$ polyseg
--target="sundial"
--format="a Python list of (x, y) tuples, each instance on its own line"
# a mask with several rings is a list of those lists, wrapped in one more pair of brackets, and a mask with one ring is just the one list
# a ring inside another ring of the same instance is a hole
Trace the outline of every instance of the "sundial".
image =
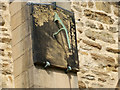
[(70, 11), (69, 11), (57, 6), (55, 6), (52, 4), (30, 4), (31, 10), (32, 28), (32, 42), (33, 56), (34, 64), (41, 65), (43, 65), (45, 68), (50, 67), (55, 67), (72, 71), (77, 71), (79, 66), (78, 55), (77, 45), (76, 32), (75, 22), (74, 18), (74, 14)]

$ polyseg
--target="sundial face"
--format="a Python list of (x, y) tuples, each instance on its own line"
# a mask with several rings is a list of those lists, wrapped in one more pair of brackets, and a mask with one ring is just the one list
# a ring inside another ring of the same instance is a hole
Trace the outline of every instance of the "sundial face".
[[(41, 4), (37, 5), (33, 4), (32, 6), (31, 4), (32, 12), (32, 18), (31, 18), (33, 21), (32, 37), (33, 49), (33, 55), (34, 63), (37, 64), (43, 64), (47, 61), (50, 62), (50, 65), (53, 66), (66, 69), (69, 66), (73, 67), (72, 68), (72, 70), (77, 70), (79, 65), (78, 58), (77, 44), (76, 35), (76, 31), (74, 19), (74, 16), (72, 12), (68, 11), (58, 7), (54, 10), (52, 5), (45, 5)], [(61, 21), (57, 20), (55, 22), (55, 12), (56, 12), (58, 16), (64, 25), (67, 30), (67, 34), (66, 31), (64, 29), (59, 32), (59, 33), (54, 36), (55, 33), (62, 28), (63, 28), (63, 25), (59, 22)], [(68, 33), (68, 37), (67, 39), (67, 35)], [(69, 38), (69, 42), (68, 44), (68, 40)], [(70, 48), (69, 46), (70, 44)]]

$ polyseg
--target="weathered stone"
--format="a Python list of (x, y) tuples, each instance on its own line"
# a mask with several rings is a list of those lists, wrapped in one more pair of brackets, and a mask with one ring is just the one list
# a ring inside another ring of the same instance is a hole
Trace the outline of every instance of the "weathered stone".
[(120, 7), (120, 2), (110, 2), (112, 6), (113, 5), (115, 7)]
[(3, 56), (5, 55), (4, 50), (5, 49), (0, 49), (0, 55)]
[(105, 29), (104, 28), (102, 24), (98, 24), (98, 28), (101, 30)]
[(0, 26), (2, 26), (6, 23), (5, 22), (2, 16), (0, 16)]
[(85, 10), (84, 11), (84, 15), (90, 19), (102, 22), (108, 24), (113, 24), (114, 22), (114, 21), (111, 17), (104, 13), (100, 12), (95, 12), (87, 9)]
[(90, 41), (86, 40), (81, 40), (86, 44), (92, 46), (96, 48), (101, 49), (103, 47), (101, 45), (95, 42)]
[(82, 9), (78, 6), (74, 5), (73, 7), (76, 11), (81, 12), (82, 12)]
[(73, 11), (75, 16), (76, 24), (81, 21), (82, 16), (83, 16), (81, 12), (76, 12), (75, 10)]
[(109, 56), (104, 55), (95, 53), (91, 53), (91, 55), (94, 60), (98, 60), (104, 64), (110, 65), (108, 64), (112, 65), (115, 64), (115, 59)]
[[(74, 15), (77, 16), (77, 17), (75, 21), (77, 22), (77, 28), (78, 32), (77, 36), (77, 40), (81, 42), (78, 42), (78, 48), (79, 52), (78, 52), (80, 63), (80, 74), (78, 74), (78, 79), (80, 82), (79, 87), (82, 88), (82, 87), (85, 88), (84, 85), (89, 88), (89, 87), (94, 88), (110, 88), (108, 87), (114, 88), (116, 83), (117, 83), (116, 77), (118, 76), (118, 67), (115, 66), (117, 63), (118, 60), (120, 64), (120, 59), (116, 57), (120, 54), (116, 51), (117, 48), (111, 46), (113, 45), (117, 46), (118, 45), (120, 44), (120, 34), (118, 33), (119, 29), (118, 25), (120, 25), (120, 21), (118, 15), (118, 10), (116, 12), (117, 15), (114, 14), (114, 6), (108, 2), (101, 2), (103, 1), (98, 2), (97, 7), (96, 6), (95, 1), (91, 1), (94, 3), (89, 2), (91, 0), (89, 0), (87, 4), (85, 7), (77, 5), (82, 9), (82, 13), (80, 17), (78, 16), (80, 15)], [(95, 76), (95, 80), (88, 80), (90, 79), (85, 76), (89, 74)], [(111, 48), (107, 53), (107, 48), (109, 47), (116, 50), (115, 51), (113, 50), (111, 51)], [(120, 5), (116, 5), (115, 7), (117, 10), (119, 6)], [(83, 26), (79, 23), (82, 22), (85, 24)], [(93, 53), (96, 55), (91, 55), (91, 53)], [(79, 13), (81, 12), (77, 12), (75, 13)], [(118, 42), (117, 40), (119, 38), (119, 40)], [(115, 52), (113, 53), (109, 53), (111, 52)], [(99, 45), (96, 45), (97, 43)], [(102, 5), (99, 4), (101, 3)], [(87, 36), (88, 38), (85, 37)], [(74, 11), (76, 11), (75, 9)], [(84, 17), (83, 15), (84, 13)], [(80, 18), (80, 22), (79, 20)], [(91, 34), (92, 32), (92, 36)], [(118, 38), (118, 34), (119, 36)], [(119, 42), (119, 44), (117, 43)], [(96, 44), (94, 44), (95, 42)], [(81, 83), (81, 87), (80, 85)], [(91, 39), (93, 40), (90, 40)]]
[(91, 28), (97, 29), (96, 25), (93, 23), (89, 21), (86, 21), (86, 26), (90, 27)]
[(109, 52), (115, 53), (119, 53), (120, 55), (120, 49), (110, 48), (112, 47), (108, 47), (105, 49)]
[(116, 68), (114, 66), (108, 65), (104, 68), (108, 71), (118, 72), (118, 70), (116, 70)]
[(85, 81), (86, 84), (89, 84), (91, 82)]
[(84, 26), (84, 23), (83, 22), (79, 22), (78, 25), (79, 27), (77, 28), (80, 28)]
[(120, 17), (120, 9), (118, 7), (114, 7), (114, 14), (119, 17)]
[(6, 10), (6, 6), (5, 3), (0, 3), (0, 9), (5, 10)]
[(14, 83), (13, 79), (13, 75), (2, 75), (2, 87), (5, 88), (9, 88), (14, 87), (13, 81)]
[(11, 56), (12, 51), (11, 48), (8, 48), (12, 45), (10, 45), (11, 37), (11, 31), (9, 31), (10, 29), (10, 20), (9, 22), (10, 18), (9, 7), (9, 2), (5, 1), (7, 2), (0, 2), (0, 64), (1, 68), (0, 69), (1, 73), (0, 76), (2, 79), (2, 80), (0, 79), (1, 83), (0, 84), (3, 84), (1, 85), (0, 86), (2, 86), (2, 88), (10, 88), (14, 87), (13, 76), (12, 77), (13, 71), (13, 67), (12, 62), (13, 64)]
[(111, 27), (110, 26), (109, 31), (113, 33), (117, 33), (119, 31), (115, 28), (117, 27)]
[(101, 76), (105, 76), (109, 77), (110, 75), (105, 72), (95, 71), (97, 70), (90, 70), (95, 74)]
[(81, 2), (81, 6), (86, 7), (87, 6), (87, 2)]
[(81, 34), (83, 32), (81, 28), (77, 29)]
[(96, 2), (95, 5), (96, 3), (96, 7), (98, 10), (102, 10), (108, 13), (112, 12), (111, 11), (111, 6), (109, 2)]
[(101, 40), (105, 42), (112, 43), (112, 44), (116, 42), (115, 41), (112, 35), (106, 32), (99, 32), (90, 30), (86, 30), (85, 33), (85, 34), (87, 37)]
[[(97, 83), (92, 83), (92, 85), (91, 86), (95, 88), (100, 88), (104, 86), (103, 84)], [(90, 87), (89, 86), (89, 88), (90, 88)]]
[(72, 4), (79, 5), (79, 2), (72, 2), (74, 3)]
[[(2, 41), (3, 43), (7, 43), (11, 41), (11, 38), (8, 36), (4, 36), (3, 38), (2, 36)], [(0, 38), (1, 38), (1, 37), (0, 36)]]
[(79, 52), (83, 55), (88, 55), (88, 53), (83, 51), (81, 51)]
[(81, 77), (89, 80), (95, 80), (95, 76), (91, 75), (88, 74), (88, 75)]
[(11, 74), (12, 73), (12, 69), (10, 63), (6, 61), (3, 61), (2, 68), (3, 69), (2, 74), (6, 74), (5, 75), (7, 74)]
[(78, 81), (79, 88), (86, 88), (86, 86), (84, 82), (80, 81)]
[(7, 31), (7, 29), (5, 28), (0, 28), (0, 31)]
[(92, 7), (93, 9), (94, 3), (90, 1), (89, 3), (88, 1), (88, 5), (91, 9)]
[(106, 82), (106, 80), (102, 78), (98, 78), (98, 81)]
[(111, 70), (114, 72), (118, 72), (119, 71), (115, 69)]

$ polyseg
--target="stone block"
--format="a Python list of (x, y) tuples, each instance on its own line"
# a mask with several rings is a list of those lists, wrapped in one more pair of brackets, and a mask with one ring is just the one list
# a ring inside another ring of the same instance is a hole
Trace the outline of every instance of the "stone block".
[(84, 15), (89, 19), (90, 19), (102, 22), (106, 24), (113, 24), (114, 22), (115, 21), (111, 18), (112, 17), (107, 15), (107, 14), (100, 12), (93, 11), (86, 9), (84, 11)]
[(28, 35), (28, 36), (18, 43), (12, 48), (13, 52), (13, 60), (15, 60), (19, 57), (27, 50), (31, 49), (32, 47), (31, 35)]
[(99, 32), (90, 30), (86, 30), (85, 33), (86, 36), (94, 40), (96, 39), (101, 40), (108, 43), (114, 44), (115, 42), (115, 41), (112, 35), (106, 32)]
[(90, 41), (86, 40), (83, 40), (84, 43), (88, 45), (92, 46), (96, 48), (101, 49), (103, 47), (101, 45), (95, 42)]
[[(78, 82), (76, 74), (71, 73), (67, 74), (64, 73), (66, 72), (54, 69), (47, 69), (45, 70), (39, 67), (35, 68), (37, 67), (33, 67), (33, 70), (34, 74), (33, 72), (34, 78), (33, 76), (34, 80), (34, 86), (40, 86), (38, 87), (49, 88), (78, 88), (78, 83), (76, 82)], [(33, 87), (35, 88), (37, 87)]]
[(114, 10), (113, 11), (116, 16), (120, 17), (120, 7), (114, 7)]
[(111, 13), (111, 4), (108, 2), (96, 2), (95, 5), (96, 3), (96, 7), (98, 10), (102, 10), (108, 13)]
[(26, 5), (25, 7), (20, 10), (14, 15), (11, 17), (11, 29), (13, 30), (19, 26), (26, 21), (29, 17), (28, 13), (29, 15), (28, 11), (29, 12), (28, 6)]
[(83, 76), (82, 78), (90, 80), (95, 80), (95, 76), (93, 75), (88, 74), (88, 75)]
[(120, 49), (108, 47), (105, 49), (109, 52), (116, 53), (120, 53)]
[[(78, 88), (78, 76), (75, 74), (70, 74), (69, 79), (70, 79), (70, 83), (71, 89), (75, 90), (74, 89), (74, 88)], [(57, 88), (57, 87), (56, 86), (56, 88)]]
[(0, 26), (4, 26), (5, 22), (5, 21), (1, 15), (0, 16)]
[(10, 12), (11, 16), (12, 16), (20, 11), (26, 4), (26, 2), (12, 2), (10, 5)]
[(8, 31), (8, 29), (3, 27), (0, 27), (0, 31), (2, 32), (3, 31)]
[(14, 87), (14, 86), (13, 82), (14, 84), (13, 77), (13, 76), (9, 74), (8, 75), (4, 75), (0, 76), (2, 77), (2, 88), (9, 88)]
[(70, 4), (72, 3), (68, 2), (56, 2), (56, 5), (65, 9), (71, 11), (71, 5)]
[(73, 5), (80, 5), (80, 2), (72, 2)]
[[(34, 88), (34, 68), (33, 67), (35, 66), (31, 66), (28, 70), (29, 83), (29, 87), (32, 88), (30, 87)], [(37, 87), (36, 86), (36, 88), (37, 88)]]
[(81, 2), (81, 6), (86, 7), (87, 6), (87, 2)]
[[(29, 69), (29, 66), (30, 68), (33, 64), (32, 53), (32, 49), (25, 51), (24, 54), (14, 61), (14, 75), (15, 77), (19, 75), (23, 72)], [(19, 66), (19, 67), (18, 68), (18, 66)]]
[(16, 29), (12, 31), (12, 37), (16, 37), (14, 38), (12, 38), (12, 46), (14, 46), (15, 45), (23, 39), (30, 34), (30, 31), (28, 27), (30, 27), (28, 25), (29, 21), (28, 20), (26, 21), (16, 28)]
[(92, 22), (88, 21), (84, 22), (87, 24), (85, 25), (91, 28), (97, 29), (96, 25)]
[(15, 82), (14, 80), (15, 86), (15, 88), (29, 88), (29, 79), (28, 75), (29, 77), (28, 71), (26, 71), (24, 72), (18, 76), (16, 77), (15, 78)]
[(7, 35), (3, 34), (4, 35), (0, 35), (1, 42), (4, 43), (9, 43), (11, 41), (12, 37), (8, 34)]
[(3, 68), (2, 74), (7, 75), (8, 74), (12, 74), (13, 70), (12, 66), (9, 62), (5, 62), (5, 60), (2, 64), (2, 70)]
[(104, 30), (104, 28), (103, 24), (99, 24), (97, 25), (99, 29), (100, 30)]
[(91, 8), (93, 8), (94, 4), (91, 0), (89, 3), (88, 1), (88, 6)]
[(117, 33), (118, 31), (116, 27), (109, 27), (109, 29), (108, 30), (113, 33)]
[(105, 82), (106, 82), (105, 78), (98, 78), (98, 81)]
[(106, 65), (104, 66), (109, 65), (114, 66), (115, 64), (115, 59), (113, 57), (105, 55), (95, 53), (91, 53), (92, 58), (95, 60), (97, 60), (98, 63), (100, 64), (100, 63), (104, 65), (102, 66)]
[(100, 70), (96, 71), (98, 70), (92, 70), (93, 73), (101, 77), (106, 76), (104, 77), (109, 77), (111, 76), (107, 73), (103, 71), (98, 71)]
[(82, 10), (80, 6), (73, 5), (73, 10), (80, 12), (82, 12)]
[(0, 3), (0, 9), (2, 10), (6, 10), (7, 7), (5, 3), (1, 2)]
[(82, 81), (78, 81), (79, 87), (80, 88), (86, 88), (86, 84)]

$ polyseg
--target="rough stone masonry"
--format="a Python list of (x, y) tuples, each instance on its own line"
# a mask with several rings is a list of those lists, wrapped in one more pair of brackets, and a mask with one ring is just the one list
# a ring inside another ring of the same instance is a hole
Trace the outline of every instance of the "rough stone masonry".
[(92, 2), (74, 2), (71, 4), (72, 10), (75, 14), (77, 31), (78, 48), (79, 56), (80, 72), (78, 72), (79, 86), (81, 88), (115, 88), (117, 86), (118, 80), (118, 58), (119, 60), (118, 55), (120, 52), (120, 50), (118, 46), (119, 42), (120, 38), (119, 40), (120, 35), (118, 35), (118, 25), (120, 25), (120, 21), (118, 20), (120, 16), (120, 15), (119, 11), (120, 7), (119, 3), (115, 2), (94, 2), (90, 1)]
[[(118, 62), (119, 60), (118, 55), (120, 52), (118, 45), (120, 40), (120, 34), (119, 36), (118, 26), (120, 25), (120, 21), (118, 20), (120, 16), (119, 11), (120, 6), (118, 3), (112, 2), (72, 2), (71, 5), (72, 10), (75, 14), (76, 24), (77, 28), (77, 32), (78, 48), (79, 52), (80, 68), (80, 72), (78, 72), (79, 86), (81, 88), (113, 88), (117, 86), (118, 82), (118, 66), (119, 68)], [(12, 54), (11, 47), (11, 39), (12, 39), (11, 35), (10, 24), (9, 3), (5, 2), (0, 2), (0, 68), (0, 78), (1, 76), (0, 80), (0, 87), (14, 87), (13, 68)]]
[(14, 87), (13, 74), (12, 76), (13, 72), (13, 68), (12, 53), (11, 45), (10, 43), (12, 38), (11, 36), (10, 23), (10, 19), (9, 6), (9, 2), (5, 1), (7, 2), (0, 2), (0, 87), (5, 88), (10, 88)]

